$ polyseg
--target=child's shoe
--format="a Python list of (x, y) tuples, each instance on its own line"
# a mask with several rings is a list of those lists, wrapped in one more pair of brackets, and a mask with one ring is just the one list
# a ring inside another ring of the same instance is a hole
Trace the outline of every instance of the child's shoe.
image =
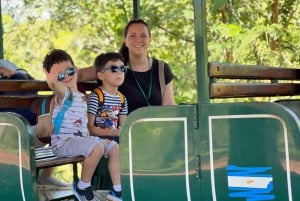
[(108, 194), (106, 198), (112, 201), (122, 201), (121, 191), (118, 192), (116, 191), (112, 188)]
[(83, 190), (82, 190), (78, 188), (76, 183), (74, 183), (72, 187), (72, 190), (76, 198), (80, 201), (95, 201), (93, 191), (92, 186), (89, 187)]

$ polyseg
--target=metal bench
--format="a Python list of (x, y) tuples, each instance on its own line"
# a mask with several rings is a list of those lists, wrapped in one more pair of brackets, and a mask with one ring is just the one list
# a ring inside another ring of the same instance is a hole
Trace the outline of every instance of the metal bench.
[(35, 163), (37, 171), (37, 176), (39, 171), (39, 170), (45, 168), (57, 166), (69, 164), (72, 164), (73, 166), (73, 181), (77, 181), (78, 179), (78, 171), (77, 164), (78, 162), (82, 162), (84, 159), (84, 157), (82, 156), (70, 157), (66, 157), (62, 158), (56, 157), (52, 150), (52, 147), (50, 146), (46, 147), (43, 147), (35, 148)]

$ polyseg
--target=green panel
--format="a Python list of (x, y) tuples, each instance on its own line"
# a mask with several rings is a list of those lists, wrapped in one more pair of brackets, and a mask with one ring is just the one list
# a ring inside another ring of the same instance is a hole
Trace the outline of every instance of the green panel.
[(199, 110), (202, 110), (200, 121), (200, 126), (203, 130), (200, 141), (200, 154), (202, 158), (202, 188), (204, 200), (221, 201), (270, 200), (283, 201), (291, 201), (300, 196), (298, 188), (300, 184), (300, 178), (299, 171), (296, 164), (300, 163), (299, 136), (299, 120), (292, 111), (278, 104), (270, 103), (233, 103), (231, 104), (216, 104), (202, 105)]
[(0, 113), (0, 182), (1, 189), (0, 193), (0, 197), (8, 201), (19, 201), (24, 200), (31, 201), (38, 200), (36, 188), (34, 181), (35, 179), (35, 167), (33, 164), (33, 152), (29, 135), (32, 131), (31, 127), (28, 122), (24, 118), (20, 118), (14, 115), (7, 113)]
[(3, 59), (4, 58), (3, 43), (3, 28), (2, 13), (2, 9), (1, 0), (0, 3), (0, 59)]
[(122, 186), (123, 200), (141, 200), (145, 201), (162, 200), (172, 200), (176, 201), (193, 200), (199, 200), (200, 183), (197, 178), (196, 171), (197, 139), (198, 137), (194, 128), (195, 106), (165, 106), (163, 107), (149, 107), (140, 109), (132, 113), (128, 118), (122, 129), (120, 150), (121, 154), (122, 178)]
[(208, 60), (207, 39), (207, 32), (206, 25), (207, 27), (206, 12), (206, 4), (205, 0), (195, 0), (193, 1), (194, 11), (194, 22), (195, 42), (196, 66), (197, 80), (198, 104), (206, 103), (210, 102), (209, 93), (209, 86), (208, 67), (207, 69), (208, 64)]

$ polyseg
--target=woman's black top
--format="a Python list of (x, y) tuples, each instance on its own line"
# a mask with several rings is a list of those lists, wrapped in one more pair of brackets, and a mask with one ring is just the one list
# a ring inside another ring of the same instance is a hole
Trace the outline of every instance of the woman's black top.
[[(143, 72), (137, 72), (133, 71), (129, 68), (125, 76), (124, 83), (119, 87), (119, 91), (123, 93), (126, 96), (128, 104), (128, 115), (134, 110), (141, 107), (157, 105), (162, 105), (162, 99), (160, 85), (159, 81), (158, 64), (158, 59), (153, 58), (152, 66), (149, 71)], [(170, 68), (166, 62), (164, 66), (165, 83), (166, 85), (171, 82), (174, 77)]]

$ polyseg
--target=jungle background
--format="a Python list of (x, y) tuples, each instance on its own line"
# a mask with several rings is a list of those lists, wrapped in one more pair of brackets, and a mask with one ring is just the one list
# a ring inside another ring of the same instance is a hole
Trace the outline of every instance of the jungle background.
[[(123, 29), (126, 24), (133, 16), (132, 0), (1, 0), (2, 8), (4, 36), (4, 58), (27, 70), (37, 79), (45, 79), (41, 64), (46, 54), (53, 48), (63, 48), (71, 54), (77, 66), (82, 67), (91, 66), (96, 55), (108, 51), (118, 51), (121, 45), (123, 36)], [(299, 67), (300, 59), (300, 7), (299, 0), (207, 0), (207, 35), (209, 62), (222, 62), (290, 67)], [(149, 55), (167, 61), (171, 67), (176, 77), (174, 81), (176, 103), (192, 103), (197, 102), (195, 66), (193, 7), (192, 0), (173, 0), (153, 1), (141, 0), (141, 18), (145, 19), (151, 27), (152, 39)]]
[[(53, 48), (62, 48), (71, 54), (77, 66), (82, 67), (91, 66), (96, 55), (109, 51), (118, 51), (121, 45), (123, 36), (123, 29), (128, 21), (133, 17), (132, 0), (1, 0), (2, 11), (4, 58), (25, 69), (38, 80), (45, 80), (42, 70), (42, 62), (46, 54)], [(207, 34), (208, 62), (223, 62), (297, 68), (300, 64), (300, 0), (207, 0)], [(172, 0), (154, 1), (141, 0), (141, 18), (148, 22), (151, 28), (152, 40), (149, 55), (167, 61), (171, 67), (176, 78), (174, 82), (175, 97), (177, 103), (193, 103), (197, 102), (194, 37), (194, 26), (193, 17), (194, 13), (192, 1), (188, 0)]]

